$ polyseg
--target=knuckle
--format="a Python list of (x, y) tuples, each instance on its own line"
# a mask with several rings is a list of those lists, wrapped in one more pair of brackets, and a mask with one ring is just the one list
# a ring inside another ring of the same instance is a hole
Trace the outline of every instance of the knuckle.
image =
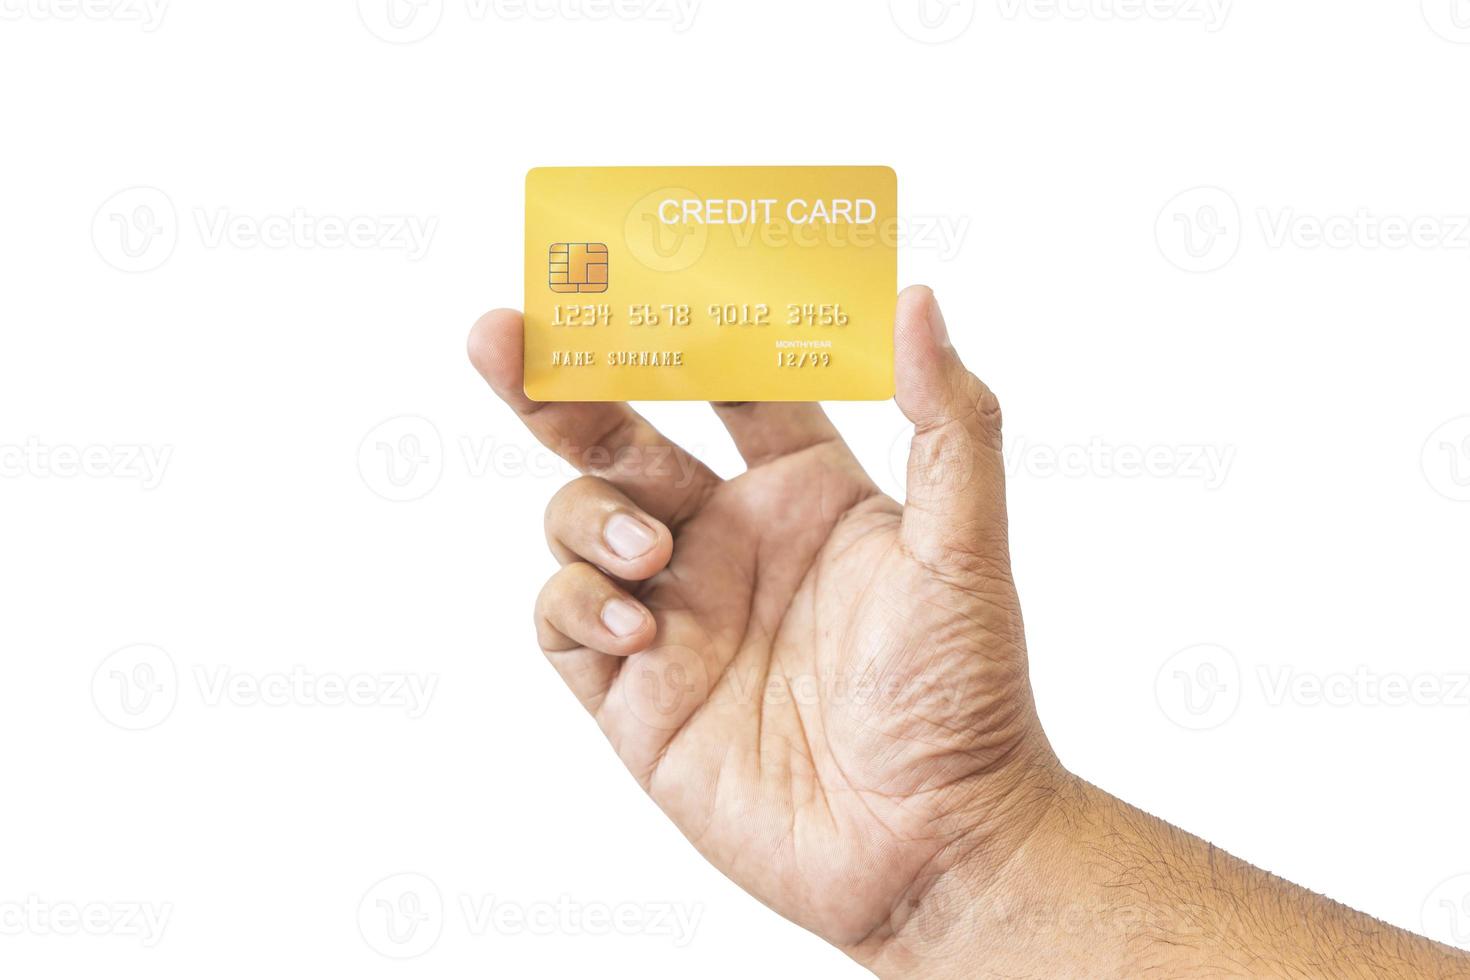
[(556, 603), (557, 598), (561, 590), (562, 573), (560, 569), (544, 583), (534, 603), (534, 616), (538, 623), (545, 620), (549, 611)]
[(998, 397), (985, 383), (973, 374), (968, 374), (965, 383), (964, 398), (977, 425), (981, 434), (989, 445), (998, 445), (1003, 425), (1002, 409)]
[(560, 567), (547, 581), (539, 594), (537, 604), (539, 609), (548, 609), (562, 601), (575, 590), (583, 577), (582, 572), (591, 568), (585, 562), (573, 562)]
[(601, 570), (588, 562), (578, 560), (565, 565), (557, 575), (557, 589), (560, 598), (569, 599), (598, 595), (606, 591), (611, 583)]
[(583, 501), (593, 499), (606, 493), (609, 484), (597, 477), (584, 475), (576, 478), (560, 487), (548, 502), (544, 517), (545, 525), (550, 528), (569, 518)]
[(565, 610), (574, 604), (577, 595), (595, 584), (600, 574), (591, 566), (584, 562), (575, 562), (559, 568), (545, 583), (539, 593), (534, 605), (534, 619), (539, 632), (556, 631), (565, 614)]
[(973, 458), (975, 450), (972, 437), (961, 428), (957, 426), (944, 430), (939, 430), (929, 437), (914, 439), (910, 450), (909, 469), (912, 476), (925, 486), (936, 486), (954, 493), (966, 489), (973, 471)]
[(545, 646), (545, 641), (551, 630), (549, 614), (551, 603), (547, 596), (547, 587), (543, 587), (533, 607), (532, 620), (539, 641)]

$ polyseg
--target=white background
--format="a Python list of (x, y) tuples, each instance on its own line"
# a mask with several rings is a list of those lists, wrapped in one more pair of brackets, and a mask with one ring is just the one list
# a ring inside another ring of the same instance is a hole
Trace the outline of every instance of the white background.
[[(1470, 73), (1470, 6), (1462, 0), (1296, 4), (1154, 0), (1141, 15), (1125, 0), (930, 2), (926, 28), (914, 3), (703, 0), (686, 23), (652, 0), (634, 17), (430, 0), (392, 26), (384, 0), (191, 2), (0, 0), (0, 229), (0, 608), (3, 620), (0, 972), (13, 976), (351, 975), (355, 977), (860, 975), (840, 954), (764, 909), (703, 863), (625, 774), (533, 645), (529, 610), (553, 564), (542, 543), (541, 508), (567, 474), (526, 436), (465, 363), (462, 339), (480, 311), (521, 302), (522, 175), (533, 164), (878, 163), (895, 166), (908, 227), (900, 278), (935, 286), (959, 349), (1003, 398), (1012, 455), (1012, 539), (1041, 714), (1062, 759), (1080, 775), (1266, 868), (1398, 924), (1470, 946), (1469, 695), (1470, 417), (1465, 95)], [(832, 407), (876, 478), (900, 495), (903, 420), (891, 403)], [(653, 419), (730, 475), (739, 464), (712, 413), (698, 405), (660, 405)], [(419, 900), (418, 931), (387, 932), (385, 906), (406, 914)], [(167, 920), (161, 935), (130, 917), (142, 907)], [(663, 921), (671, 913), (698, 917), (691, 936)], [(349, 703), (333, 703), (334, 684), (365, 685)], [(345, 246), (330, 226), (362, 218)]]

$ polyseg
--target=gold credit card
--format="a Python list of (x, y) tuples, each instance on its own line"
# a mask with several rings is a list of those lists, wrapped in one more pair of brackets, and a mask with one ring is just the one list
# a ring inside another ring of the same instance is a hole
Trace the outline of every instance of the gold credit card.
[(893, 396), (893, 326), (896, 290), (897, 176), (887, 167), (645, 167), (532, 169), (526, 178), (525, 393), (536, 401), (705, 400), (716, 401), (884, 400)]

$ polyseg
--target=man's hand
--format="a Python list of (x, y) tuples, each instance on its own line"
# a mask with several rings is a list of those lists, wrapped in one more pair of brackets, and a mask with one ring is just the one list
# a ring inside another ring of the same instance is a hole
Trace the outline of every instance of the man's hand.
[(535, 616), (540, 646), (643, 787), (710, 861), (762, 901), (887, 976), (1116, 975), (1405, 975), (1463, 959), (1278, 881), (1087, 786), (1060, 768), (1040, 728), (1029, 688), (1023, 627), (1008, 555), (999, 405), (989, 389), (961, 365), (930, 290), (912, 287), (899, 298), (895, 339), (897, 402), (915, 428), (903, 507), (878, 491), (817, 404), (756, 403), (714, 406), (749, 467), (739, 478), (723, 481), (621, 403), (532, 403), (522, 391), (522, 319), (513, 311), (495, 311), (477, 322), (468, 345), (475, 367), (539, 439), (585, 473), (554, 496), (545, 518), (549, 547), (562, 566), (542, 590)]
[(479, 321), (469, 341), (472, 362), (538, 438), (587, 474), (562, 488), (546, 511), (547, 542), (562, 567), (544, 587), (535, 613), (540, 645), (645, 789), (710, 861), (774, 909), (842, 947), (875, 947), (903, 931), (936, 883), (959, 867), (1000, 866), (1037, 820), (1055, 762), (1041, 734), (1029, 692), (1021, 614), (1009, 571), (998, 403), (950, 347), (942, 316), (929, 290), (915, 287), (899, 298), (897, 403), (915, 426), (906, 508), (879, 492), (816, 404), (745, 403), (714, 406), (750, 469), (725, 482), (663, 437), (625, 404), (533, 403), (522, 394), (522, 320), (514, 311), (496, 311)]

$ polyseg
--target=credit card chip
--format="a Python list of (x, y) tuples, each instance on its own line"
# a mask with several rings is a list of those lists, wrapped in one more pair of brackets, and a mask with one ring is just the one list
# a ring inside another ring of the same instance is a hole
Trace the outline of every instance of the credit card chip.
[(608, 290), (608, 247), (602, 243), (557, 243), (550, 246), (549, 255), (549, 282), (552, 293), (602, 293)]

